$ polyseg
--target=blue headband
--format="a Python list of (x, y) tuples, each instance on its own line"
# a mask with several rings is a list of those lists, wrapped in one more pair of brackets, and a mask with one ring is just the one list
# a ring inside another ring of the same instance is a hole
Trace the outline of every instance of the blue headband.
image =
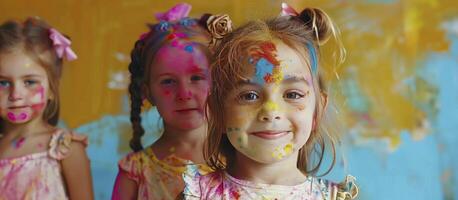
[(316, 74), (317, 72), (317, 57), (315, 49), (312, 43), (309, 42), (305, 45), (307, 45), (307, 48), (309, 51), (310, 56), (311, 60), (311, 69), (313, 74)]

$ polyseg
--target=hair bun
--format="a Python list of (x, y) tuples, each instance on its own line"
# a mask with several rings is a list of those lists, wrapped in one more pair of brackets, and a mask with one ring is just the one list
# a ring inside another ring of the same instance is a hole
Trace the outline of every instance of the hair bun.
[(326, 43), (329, 38), (334, 34), (334, 27), (332, 22), (330, 18), (325, 12), (320, 9), (316, 8), (305, 8), (299, 15), (298, 17), (302, 20), (307, 27), (314, 31), (315, 36), (314, 38), (317, 43), (321, 45), (322, 44)]
[(198, 23), (199, 25), (207, 30), (208, 30), (207, 25), (207, 21), (212, 15), (213, 14), (206, 13), (202, 15), (198, 21)]

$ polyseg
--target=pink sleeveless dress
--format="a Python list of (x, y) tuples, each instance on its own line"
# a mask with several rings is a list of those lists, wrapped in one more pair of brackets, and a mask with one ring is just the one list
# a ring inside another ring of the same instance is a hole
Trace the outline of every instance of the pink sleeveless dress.
[(14, 158), (0, 159), (0, 200), (20, 199), (37, 200), (47, 199), (48, 200), (63, 200), (68, 199), (60, 164), (59, 162), (67, 157), (70, 152), (70, 145), (72, 141), (80, 142), (87, 146), (87, 140), (86, 136), (78, 135), (63, 129), (58, 129), (53, 134), (50, 141), (48, 151), (36, 153)]

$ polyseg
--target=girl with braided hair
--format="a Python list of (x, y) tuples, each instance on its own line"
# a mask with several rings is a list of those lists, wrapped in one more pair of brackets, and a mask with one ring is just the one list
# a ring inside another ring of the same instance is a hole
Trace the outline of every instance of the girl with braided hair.
[[(130, 141), (130, 147), (134, 151), (119, 161), (119, 171), (111, 199), (173, 199), (185, 188), (181, 175), (188, 165), (194, 165), (202, 174), (211, 171), (205, 164), (202, 151), (207, 125), (205, 117), (205, 103), (209, 90), (211, 78), (209, 72), (209, 50), (210, 36), (205, 23), (209, 15), (203, 15), (200, 20), (187, 17), (191, 8), (190, 5), (182, 3), (175, 6), (165, 13), (155, 15), (160, 22), (150, 26), (150, 31), (142, 35), (136, 43), (131, 53), (131, 61), (129, 68), (131, 79), (129, 90), (131, 101), (131, 121), (134, 135)], [(151, 145), (144, 147), (141, 143), (141, 138), (144, 133), (140, 115), (144, 99), (156, 107), (163, 121), (163, 135)]]
[(330, 133), (326, 123), (327, 115), (326, 110), (328, 98), (321, 85), (319, 63), (319, 47), (333, 35), (337, 40), (337, 31), (330, 19), (322, 10), (315, 8), (306, 8), (299, 14), (286, 4), (282, 4), (282, 15), (272, 19), (251, 21), (220, 38), (214, 49), (214, 61), (211, 66), (212, 83), (208, 103), (208, 134), (204, 149), (204, 156), (209, 166), (216, 171), (202, 175), (191, 165), (183, 176), (186, 185), (182, 198), (187, 199), (241, 199), (245, 200), (258, 199), (329, 200), (349, 200), (357, 197), (358, 189), (354, 183), (354, 178), (350, 176), (342, 183), (338, 184), (316, 177), (325, 155), (325, 150), (330, 146), (333, 154), (331, 160), (335, 161), (335, 150), (334, 146), (337, 136)]

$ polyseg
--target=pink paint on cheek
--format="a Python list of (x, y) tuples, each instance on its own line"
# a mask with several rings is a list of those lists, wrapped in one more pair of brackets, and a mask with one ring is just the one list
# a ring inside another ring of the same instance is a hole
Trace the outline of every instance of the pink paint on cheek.
[(38, 91), (41, 96), (41, 101), (44, 101), (44, 88), (42, 87), (40, 87)]
[(35, 112), (40, 111), (43, 109), (44, 109), (45, 103), (37, 103), (39, 104), (35, 104), (31, 105), (32, 110), (37, 111)]
[(170, 90), (166, 90), (162, 93), (166, 96), (168, 96), (172, 93), (171, 92)]
[(18, 115), (14, 115), (16, 114), (10, 112), (8, 113), (7, 114), (8, 119), (10, 119), (12, 121), (18, 121), (27, 119), (28, 116), (27, 113), (21, 113)]
[(46, 101), (45, 95), (45, 90), (44, 88), (40, 86), (40, 87), (36, 89), (29, 94), (26, 99), (29, 104), (34, 104), (41, 103)]
[(19, 120), (25, 120), (26, 119), (28, 115), (25, 113), (20, 113), (18, 117)]
[(16, 121), (16, 116), (12, 113), (11, 112), (7, 113), (7, 115), (8, 119), (12, 121)]

